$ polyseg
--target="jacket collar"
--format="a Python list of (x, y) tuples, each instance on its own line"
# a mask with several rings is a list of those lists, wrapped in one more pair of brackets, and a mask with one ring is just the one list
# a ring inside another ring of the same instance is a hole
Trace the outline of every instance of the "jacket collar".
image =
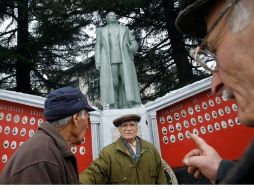
[(47, 125), (47, 123), (43, 123), (39, 128), (38, 130), (46, 134), (52, 138), (56, 145), (59, 149), (64, 157), (74, 156), (72, 152), (70, 151), (67, 143), (63, 137), (54, 127)]
[[(122, 141), (120, 136), (115, 143), (116, 143), (116, 148), (117, 150), (129, 155), (127, 148), (122, 142)], [(138, 136), (136, 137), (140, 139), (141, 149), (141, 154), (148, 150), (148, 144), (146, 143), (145, 142), (143, 139)]]

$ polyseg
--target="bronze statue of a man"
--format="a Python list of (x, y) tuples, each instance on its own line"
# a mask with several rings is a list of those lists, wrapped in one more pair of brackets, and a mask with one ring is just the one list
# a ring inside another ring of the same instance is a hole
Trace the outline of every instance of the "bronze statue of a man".
[(138, 45), (134, 37), (128, 27), (118, 24), (117, 21), (116, 14), (113, 12), (109, 12), (106, 17), (107, 25), (103, 27), (98, 29), (96, 34), (95, 57), (95, 61), (96, 67), (100, 72), (100, 82), (101, 102), (103, 106), (110, 105), (110, 108), (114, 108), (118, 109), (125, 108), (131, 108), (137, 105), (141, 104), (140, 94), (138, 85), (137, 76), (134, 63), (134, 56), (138, 48)]

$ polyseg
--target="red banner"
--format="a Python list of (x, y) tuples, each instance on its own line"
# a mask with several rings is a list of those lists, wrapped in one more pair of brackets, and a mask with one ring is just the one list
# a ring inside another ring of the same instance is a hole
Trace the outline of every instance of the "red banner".
[(235, 160), (239, 159), (246, 147), (254, 136), (254, 129), (252, 128), (246, 127), (241, 124), (237, 115), (237, 107), (234, 101), (224, 101), (222, 97), (218, 97), (212, 96), (209, 90), (179, 102), (157, 111), (157, 120), (161, 151), (163, 159), (167, 161), (172, 167), (179, 167), (183, 166), (182, 161), (186, 153), (196, 146), (194, 144), (189, 138), (189, 134), (192, 133), (196, 134), (205, 139), (207, 143), (214, 147), (224, 159), (228, 159)]
[[(39, 126), (44, 120), (43, 113), (43, 109), (11, 102), (0, 100), (0, 156), (1, 160), (0, 165), (0, 173), (5, 165), (7, 163), (11, 156), (15, 151), (20, 146), (35, 133)], [(92, 149), (91, 128), (90, 121), (89, 123), (89, 127), (86, 132), (84, 140), (81, 145), (70, 147), (71, 150), (75, 155), (77, 159), (79, 172), (83, 171), (86, 168), (91, 164), (92, 160)]]

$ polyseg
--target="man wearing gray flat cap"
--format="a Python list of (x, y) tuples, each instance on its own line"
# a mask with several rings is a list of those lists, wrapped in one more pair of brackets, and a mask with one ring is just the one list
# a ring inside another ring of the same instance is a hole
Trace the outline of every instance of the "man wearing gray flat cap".
[(161, 158), (159, 154), (154, 145), (149, 142), (144, 140), (137, 135), (138, 129), (138, 124), (141, 118), (139, 115), (133, 114), (128, 114), (115, 119), (112, 123), (120, 130), (120, 136), (117, 141), (103, 148), (98, 158), (94, 160), (92, 164), (85, 170), (80, 175), (80, 182), (83, 184), (166, 184), (166, 178), (164, 174), (164, 170), (162, 164)]
[(81, 144), (86, 129), (88, 126), (88, 112), (95, 110), (88, 104), (88, 103), (86, 98), (79, 89), (68, 87), (63, 87), (51, 92), (47, 97), (44, 106), (44, 115), (47, 121), (40, 126), (37, 132), (18, 149), (7, 163), (0, 177), (0, 184), (79, 184), (77, 165), (76, 159), (72, 152), (69, 150), (69, 146)]
[[(254, 78), (254, 0), (179, 0), (181, 11), (176, 20), (176, 26), (180, 32), (189, 36), (203, 38), (202, 42), (192, 52), (192, 56), (195, 62), (213, 75), (211, 88), (213, 93), (217, 96), (223, 96), (224, 99), (235, 99), (238, 107), (238, 116), (241, 122), (249, 127), (254, 127), (254, 82), (250, 79)], [(233, 184), (254, 184), (254, 137), (238, 162), (222, 159), (214, 148), (209, 145), (200, 137), (192, 134), (191, 138), (195, 143), (197, 148), (190, 150), (183, 159), (184, 164), (188, 167), (188, 172), (197, 178), (202, 174), (208, 178), (212, 183)], [(232, 139), (232, 141), (242, 138), (240, 132), (236, 139)], [(207, 60), (213, 60), (212, 62)]]

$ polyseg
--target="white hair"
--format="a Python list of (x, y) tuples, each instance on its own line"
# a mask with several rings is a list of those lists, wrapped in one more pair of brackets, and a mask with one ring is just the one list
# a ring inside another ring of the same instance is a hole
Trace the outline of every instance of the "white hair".
[[(49, 125), (53, 127), (60, 128), (64, 126), (71, 120), (72, 116), (68, 116), (68, 117), (63, 118), (56, 121), (50, 122), (48, 122), (48, 126)], [(78, 113), (80, 113), (82, 118), (86, 118), (85, 117), (86, 110), (82, 110)]]
[(253, 7), (252, 6), (248, 6), (248, 1), (244, 0), (240, 0), (236, 5), (235, 4), (231, 13), (230, 13), (228, 21), (230, 30), (234, 33), (237, 33), (241, 31), (251, 22), (252, 16), (252, 11)]

